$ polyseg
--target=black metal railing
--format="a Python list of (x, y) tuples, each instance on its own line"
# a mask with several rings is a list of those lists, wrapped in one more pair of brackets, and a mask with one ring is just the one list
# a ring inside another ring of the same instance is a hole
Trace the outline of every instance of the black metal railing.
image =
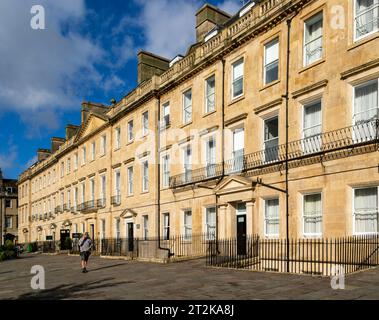
[(80, 205), (80, 209), (78, 209), (82, 212), (86, 212), (89, 211), (94, 210), (96, 209), (95, 202), (95, 200), (90, 200), (85, 202)]
[[(130, 239), (126, 238), (117, 238), (96, 239), (94, 242), (94, 253), (105, 256), (116, 256), (129, 257), (135, 259), (158, 259), (162, 260), (168, 258), (168, 254), (166, 250), (159, 249), (159, 239), (156, 237), (150, 237), (145, 239), (137, 238)], [(172, 259), (182, 259), (198, 257), (205, 257), (206, 252), (209, 248), (209, 241), (207, 235), (203, 234), (195, 234), (189, 237), (183, 235), (173, 236), (166, 240), (161, 239), (161, 247), (169, 249), (173, 255)], [(78, 254), (79, 252), (78, 240), (74, 240), (71, 253)]]
[(100, 210), (101, 209), (106, 207), (106, 199), (104, 198), (100, 199), (98, 199), (97, 202), (97, 206)]
[(111, 199), (111, 204), (115, 206), (117, 206), (121, 205), (121, 195), (115, 195), (117, 196), (112, 196)]
[(54, 211), (56, 215), (57, 214), (64, 212), (62, 210), (62, 206), (57, 206)]
[(63, 207), (63, 211), (68, 211), (70, 208), (68, 204), (64, 204)]
[(366, 236), (358, 236), (330, 239), (295, 239), (289, 240), (289, 253), (288, 258), (289, 264), (289, 270), (287, 270), (287, 241), (284, 239), (261, 239), (257, 236), (248, 236), (245, 241), (234, 239), (227, 239), (209, 242), (210, 247), (207, 252), (206, 261), (207, 266), (244, 269), (259, 271), (287, 272), (299, 274), (312, 274), (316, 275), (329, 276), (333, 275), (337, 272), (347, 274), (377, 266), (379, 265), (379, 235), (368, 235)]
[[(288, 145), (288, 160), (291, 161), (312, 157), (348, 148), (353, 148), (379, 142), (379, 120), (372, 120), (374, 121), (362, 122), (355, 125), (290, 142)], [(276, 146), (267, 148), (257, 152), (237, 157), (224, 162), (224, 172), (226, 175), (242, 173), (247, 171), (279, 164), (286, 161), (286, 144)], [(223, 169), (222, 163), (216, 164), (211, 167), (207, 166), (184, 173), (170, 177), (170, 187), (174, 188), (221, 177)]]

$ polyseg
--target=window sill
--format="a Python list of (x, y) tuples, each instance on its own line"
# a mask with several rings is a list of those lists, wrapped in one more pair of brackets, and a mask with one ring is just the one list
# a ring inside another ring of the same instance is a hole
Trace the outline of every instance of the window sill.
[(128, 146), (134, 143), (134, 139), (133, 139), (129, 141), (127, 141), (129, 142), (125, 145)]
[(148, 194), (149, 193), (148, 189), (147, 191), (142, 191), (141, 194)]
[(190, 122), (183, 124), (179, 127), (181, 129), (186, 127), (192, 124), (193, 122), (194, 121), (190, 121)]
[(245, 96), (243, 95), (240, 96), (233, 99), (229, 102), (228, 106), (230, 106), (241, 101), (245, 99)]
[(159, 131), (162, 132), (164, 132), (165, 131), (171, 127), (171, 123), (168, 124), (164, 126), (160, 127)]
[(265, 90), (276, 85), (280, 83), (280, 79), (279, 79), (277, 80), (276, 80), (270, 83), (266, 84), (258, 90), (260, 91), (260, 92)]
[(117, 148), (115, 148), (114, 151), (115, 152), (119, 151), (121, 148), (119, 147)]
[(351, 45), (348, 46), (347, 51), (353, 50), (354, 49), (369, 42), (378, 38), (379, 38), (379, 31), (376, 32), (376, 33), (366, 36), (354, 41)]
[(313, 62), (313, 63), (302, 68), (298, 71), (299, 74), (304, 72), (308, 70), (325, 62), (326, 60), (327, 59), (323, 58), (315, 62)]
[(203, 116), (203, 118), (205, 118), (216, 113), (217, 111), (218, 110), (215, 110), (211, 111), (207, 113), (206, 112)]

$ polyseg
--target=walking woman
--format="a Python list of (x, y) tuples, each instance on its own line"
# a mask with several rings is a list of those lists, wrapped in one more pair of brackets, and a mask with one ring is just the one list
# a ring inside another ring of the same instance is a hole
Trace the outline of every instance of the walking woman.
[(81, 263), (82, 271), (83, 273), (87, 273), (88, 272), (87, 269), (88, 260), (91, 254), (91, 248), (92, 250), (93, 243), (89, 236), (88, 232), (85, 232), (81, 239), (80, 239), (78, 244), (80, 249)]

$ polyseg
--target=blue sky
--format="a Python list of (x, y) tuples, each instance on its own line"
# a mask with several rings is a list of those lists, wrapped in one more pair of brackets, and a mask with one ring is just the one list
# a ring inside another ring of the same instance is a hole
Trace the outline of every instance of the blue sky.
[[(1, 0), (0, 7), (0, 167), (6, 177), (15, 178), (30, 165), (36, 161), (36, 149), (41, 148), (50, 148), (50, 137), (64, 137), (66, 124), (80, 124), (80, 116), (81, 102), (85, 100), (107, 104), (113, 97), (118, 100), (136, 86), (137, 70), (136, 55), (139, 49), (144, 49), (168, 58), (184, 53), (195, 37), (195, 12), (206, 2), (198, 0), (58, 0)], [(46, 30), (33, 30), (29, 24), (33, 16), (30, 12), (31, 7), (37, 3), (45, 8)], [(240, 0), (209, 0), (208, 3), (218, 6), (228, 12), (235, 13), (241, 6)]]

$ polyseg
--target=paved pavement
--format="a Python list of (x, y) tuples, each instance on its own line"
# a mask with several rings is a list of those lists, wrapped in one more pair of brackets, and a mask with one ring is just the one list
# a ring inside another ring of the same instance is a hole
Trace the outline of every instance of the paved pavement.
[[(184, 300), (201, 299), (208, 300), (217, 299), (228, 300), (239, 299), (243, 300), (260, 299), (379, 299), (379, 269), (374, 269), (348, 276), (345, 281), (346, 286), (345, 290), (331, 290), (330, 278), (269, 273), (261, 273), (249, 271), (206, 268), (203, 260), (197, 260), (166, 265), (133, 261), (113, 260), (91, 257), (90, 262), (89, 273), (81, 274), (79, 257), (68, 256), (24, 255), (19, 259), (0, 263), (0, 299), (119, 299)], [(45, 290), (35, 291), (31, 289), (30, 283), (33, 276), (30, 272), (33, 265), (40, 265), (44, 267), (46, 272)]]

